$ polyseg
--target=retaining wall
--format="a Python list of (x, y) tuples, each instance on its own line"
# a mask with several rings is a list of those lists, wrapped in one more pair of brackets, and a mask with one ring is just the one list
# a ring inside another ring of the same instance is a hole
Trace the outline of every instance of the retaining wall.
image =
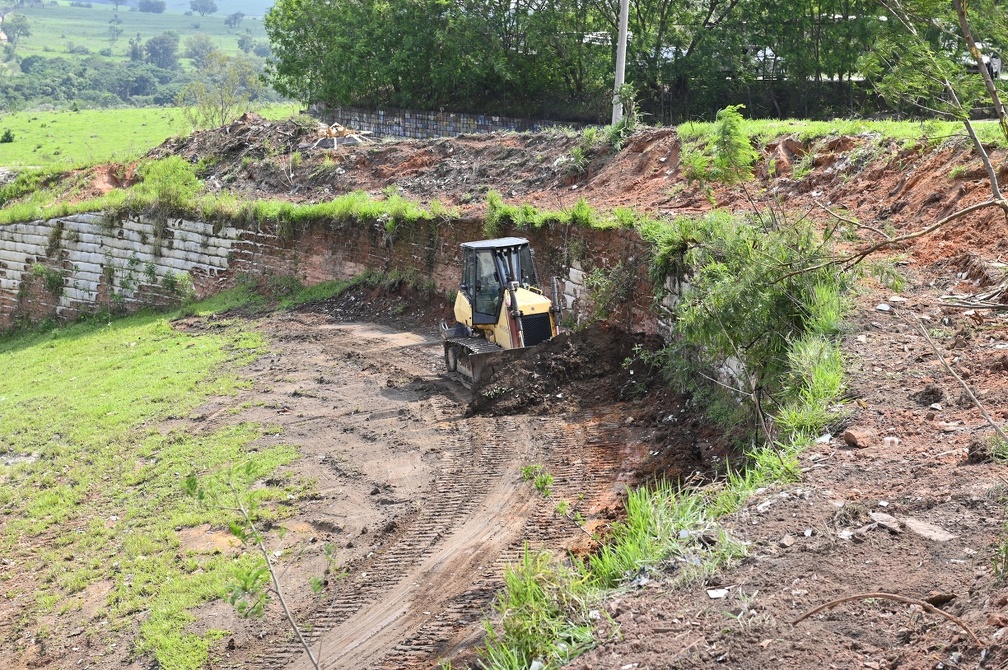
[(553, 126), (580, 127), (584, 125), (579, 123), (526, 119), (480, 114), (452, 113), (398, 109), (368, 109), (348, 107), (334, 108), (312, 107), (309, 113), (329, 124), (337, 123), (355, 131), (367, 131), (376, 136), (421, 139), (455, 136), (468, 133), (487, 133), (497, 131), (536, 131)]
[[(53, 317), (66, 320), (103, 309), (129, 311), (145, 305), (167, 305), (179, 300), (179, 289), (191, 281), (193, 292), (201, 298), (232, 286), (241, 275), (265, 283), (273, 276), (292, 277), (307, 285), (335, 279), (349, 279), (369, 269), (385, 272), (396, 270), (432, 280), (439, 291), (448, 294), (458, 288), (461, 264), (460, 243), (483, 238), (482, 221), (430, 222), (400, 227), (391, 236), (380, 223), (318, 226), (295, 232), (293, 240), (283, 240), (269, 228), (253, 226), (245, 228), (175, 218), (159, 222), (148, 218), (128, 219), (110, 224), (102, 214), (83, 214), (46, 221), (0, 226), (0, 328), (8, 328), (20, 320), (37, 321)], [(528, 237), (534, 249), (541, 278), (558, 277), (569, 323), (590, 318), (596, 307), (586, 284), (594, 272), (617, 279), (619, 299), (612, 306), (610, 319), (629, 329), (666, 334), (670, 325), (653, 306), (654, 288), (647, 277), (647, 247), (633, 230), (588, 230), (567, 225), (543, 231), (503, 230), (498, 234)]]

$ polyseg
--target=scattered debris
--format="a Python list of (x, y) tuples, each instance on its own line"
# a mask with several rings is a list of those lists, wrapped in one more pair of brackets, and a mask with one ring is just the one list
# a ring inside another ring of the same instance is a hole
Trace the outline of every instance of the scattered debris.
[(848, 428), (843, 435), (844, 442), (849, 446), (853, 448), (862, 449), (872, 446), (875, 442), (877, 438), (873, 431), (867, 428)]
[(907, 529), (927, 539), (939, 542), (946, 542), (957, 538), (957, 536), (936, 525), (912, 518), (906, 518), (903, 523)]

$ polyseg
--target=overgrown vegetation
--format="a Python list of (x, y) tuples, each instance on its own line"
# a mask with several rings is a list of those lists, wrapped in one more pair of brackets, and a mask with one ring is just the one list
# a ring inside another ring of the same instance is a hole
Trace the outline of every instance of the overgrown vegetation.
[(845, 307), (843, 295), (851, 279), (828, 265), (813, 270), (829, 258), (829, 230), (824, 239), (808, 221), (787, 222), (771, 217), (739, 217), (717, 211), (699, 220), (680, 218), (668, 224), (651, 224), (641, 232), (656, 248), (650, 272), (656, 285), (688, 277), (690, 286), (675, 308), (677, 337), (662, 354), (665, 366), (683, 388), (697, 395), (713, 417), (727, 426), (750, 425), (753, 443), (790, 445), (809, 439), (838, 416), (834, 404), (842, 391), (842, 364), (833, 338), (838, 334)]
[[(628, 492), (625, 520), (614, 524), (598, 550), (583, 560), (526, 551), (522, 562), (506, 569), (506, 585), (494, 607), (501, 626), (488, 624), (482, 662), (492, 670), (528, 668), (535, 660), (551, 667), (596, 644), (591, 606), (611, 590), (639, 578), (659, 577), (687, 582), (723, 569), (746, 551), (719, 526), (717, 518), (736, 509), (757, 487), (798, 478), (797, 454), (803, 446), (840, 417), (839, 399), (843, 390), (843, 361), (836, 342), (845, 310), (844, 294), (852, 278), (823, 263), (829, 256), (832, 230), (822, 234), (806, 221), (788, 222), (768, 215), (740, 217), (717, 211), (699, 219), (638, 220), (638, 230), (654, 246), (650, 272), (655, 286), (689, 283), (673, 309), (677, 337), (654, 359), (727, 430), (744, 424), (750, 427), (743, 436), (748, 446), (745, 462), (728, 468), (719, 484), (697, 487), (688, 482), (660, 482)], [(542, 471), (528, 465), (521, 474), (547, 497), (537, 483)], [(567, 516), (570, 504), (561, 500), (554, 510)]]
[(522, 229), (531, 229), (569, 225), (600, 229), (618, 226), (621, 222), (613, 215), (600, 213), (584, 199), (580, 199), (568, 210), (541, 210), (529, 204), (517, 205), (507, 205), (499, 192), (492, 190), (487, 193), (488, 210), (484, 223), (484, 232), (489, 237), (496, 236), (502, 228), (511, 227)]

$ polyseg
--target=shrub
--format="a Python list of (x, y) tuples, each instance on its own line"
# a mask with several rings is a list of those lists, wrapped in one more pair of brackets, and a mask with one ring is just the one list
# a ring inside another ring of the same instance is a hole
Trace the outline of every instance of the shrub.
[(831, 338), (838, 332), (845, 304), (841, 296), (851, 278), (827, 265), (829, 244), (804, 223), (784, 225), (759, 220), (747, 221), (717, 210), (700, 220), (679, 219), (667, 224), (655, 223), (640, 230), (654, 245), (650, 273), (657, 286), (668, 277), (688, 278), (690, 288), (681, 296), (674, 309), (676, 336), (663, 353), (665, 365), (683, 387), (701, 396), (711, 418), (727, 425), (738, 424), (758, 427), (767, 443), (775, 439), (769, 420), (772, 416), (784, 417), (781, 436), (787, 440), (809, 435), (832, 419), (827, 407), (842, 391), (842, 367)]
[(163, 210), (179, 210), (191, 205), (201, 186), (192, 166), (179, 156), (170, 156), (163, 159), (146, 162), (136, 171), (142, 180), (131, 192), (127, 204), (141, 208), (153, 206)]
[(752, 178), (752, 166), (758, 155), (751, 145), (747, 134), (743, 128), (743, 120), (740, 111), (745, 105), (731, 105), (717, 112), (715, 127), (714, 150), (714, 165), (721, 180), (726, 183), (733, 183)]

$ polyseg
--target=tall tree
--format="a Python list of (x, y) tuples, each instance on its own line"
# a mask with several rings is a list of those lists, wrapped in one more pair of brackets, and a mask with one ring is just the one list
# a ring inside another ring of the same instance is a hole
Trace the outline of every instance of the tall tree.
[(192, 59), (194, 65), (198, 70), (205, 65), (207, 57), (213, 52), (217, 50), (216, 43), (208, 36), (202, 33), (197, 33), (186, 38), (185, 43), (185, 48), (183, 52), (184, 57)]
[(179, 35), (174, 31), (166, 31), (160, 35), (148, 39), (144, 46), (147, 62), (165, 69), (174, 69), (178, 64)]
[(31, 34), (31, 27), (28, 18), (22, 14), (7, 14), (0, 25), (0, 27), (6, 35), (11, 45), (16, 48), (17, 45), (21, 38), (29, 37)]

